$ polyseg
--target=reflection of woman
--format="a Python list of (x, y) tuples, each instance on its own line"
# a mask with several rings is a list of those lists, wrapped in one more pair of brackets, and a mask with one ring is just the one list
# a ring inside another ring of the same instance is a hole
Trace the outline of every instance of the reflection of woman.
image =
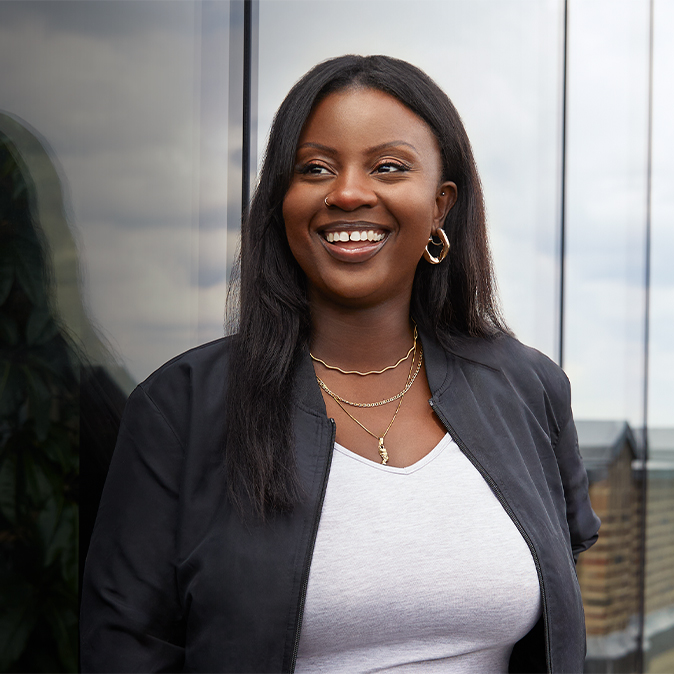
[(588, 502), (586, 476), (578, 453), (566, 377), (549, 359), (515, 341), (501, 324), (494, 300), (480, 185), (468, 140), (455, 109), (437, 86), (416, 68), (392, 58), (347, 56), (318, 65), (295, 86), (277, 112), (259, 185), (242, 236), (239, 334), (193, 350), (171, 361), (136, 389), (129, 400), (92, 541), (83, 591), (82, 659), (85, 670), (278, 672), (283, 671), (582, 671), (584, 650), (583, 616), (573, 557), (595, 542), (598, 524)]

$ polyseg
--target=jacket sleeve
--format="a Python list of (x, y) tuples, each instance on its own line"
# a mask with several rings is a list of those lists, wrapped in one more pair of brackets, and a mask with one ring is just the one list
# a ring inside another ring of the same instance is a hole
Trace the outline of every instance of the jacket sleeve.
[(568, 419), (560, 431), (555, 447), (555, 451), (562, 481), (566, 506), (566, 514), (574, 560), (581, 553), (593, 545), (597, 541), (600, 521), (592, 509), (589, 496), (587, 473), (579, 450), (577, 434), (572, 415), (569, 408)]
[(83, 672), (137, 672), (182, 671), (184, 658), (184, 633), (181, 608), (177, 590), (175, 561), (179, 490), (183, 453), (179, 440), (164, 416), (140, 385), (131, 395), (126, 407), (110, 469), (103, 492), (84, 572), (81, 612), (81, 666)]

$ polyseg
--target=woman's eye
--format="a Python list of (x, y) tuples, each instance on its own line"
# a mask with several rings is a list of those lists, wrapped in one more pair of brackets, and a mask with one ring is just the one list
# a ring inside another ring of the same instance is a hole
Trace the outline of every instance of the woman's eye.
[(409, 167), (401, 163), (397, 162), (388, 161), (380, 164), (374, 169), (378, 173), (388, 173), (403, 172), (409, 170)]
[(306, 175), (328, 175), (329, 172), (327, 168), (319, 164), (310, 163), (304, 165), (299, 168), (299, 173)]

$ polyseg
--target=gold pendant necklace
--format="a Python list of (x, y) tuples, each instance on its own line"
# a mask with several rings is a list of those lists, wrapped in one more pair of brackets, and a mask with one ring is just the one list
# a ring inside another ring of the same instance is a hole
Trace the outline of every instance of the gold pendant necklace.
[[(356, 423), (365, 431), (378, 441), (378, 450), (381, 460), (382, 465), (386, 465), (390, 459), (384, 443), (384, 439), (392, 426), (397, 416), (403, 401), (405, 392), (408, 390), (421, 367), (423, 356), (423, 349), (420, 347), (419, 361), (416, 372), (412, 376), (412, 370), (414, 366), (414, 360), (413, 358), (408, 377), (408, 383), (399, 396), (399, 401), (394, 414), (385, 431), (380, 435), (376, 434), (366, 427), (360, 421), (350, 414), (340, 401), (342, 399), (325, 387), (326, 393), (331, 396), (342, 410)], [(316, 374), (318, 382), (321, 383), (321, 381)]]

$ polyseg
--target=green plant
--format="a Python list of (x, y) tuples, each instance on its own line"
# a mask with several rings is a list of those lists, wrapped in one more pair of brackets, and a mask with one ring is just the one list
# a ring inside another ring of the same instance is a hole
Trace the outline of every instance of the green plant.
[(0, 603), (0, 671), (77, 671), (78, 549), (79, 410), (76, 356), (51, 309), (48, 251), (30, 209), (31, 183), (21, 170), (13, 147), (5, 137), (0, 134)]

